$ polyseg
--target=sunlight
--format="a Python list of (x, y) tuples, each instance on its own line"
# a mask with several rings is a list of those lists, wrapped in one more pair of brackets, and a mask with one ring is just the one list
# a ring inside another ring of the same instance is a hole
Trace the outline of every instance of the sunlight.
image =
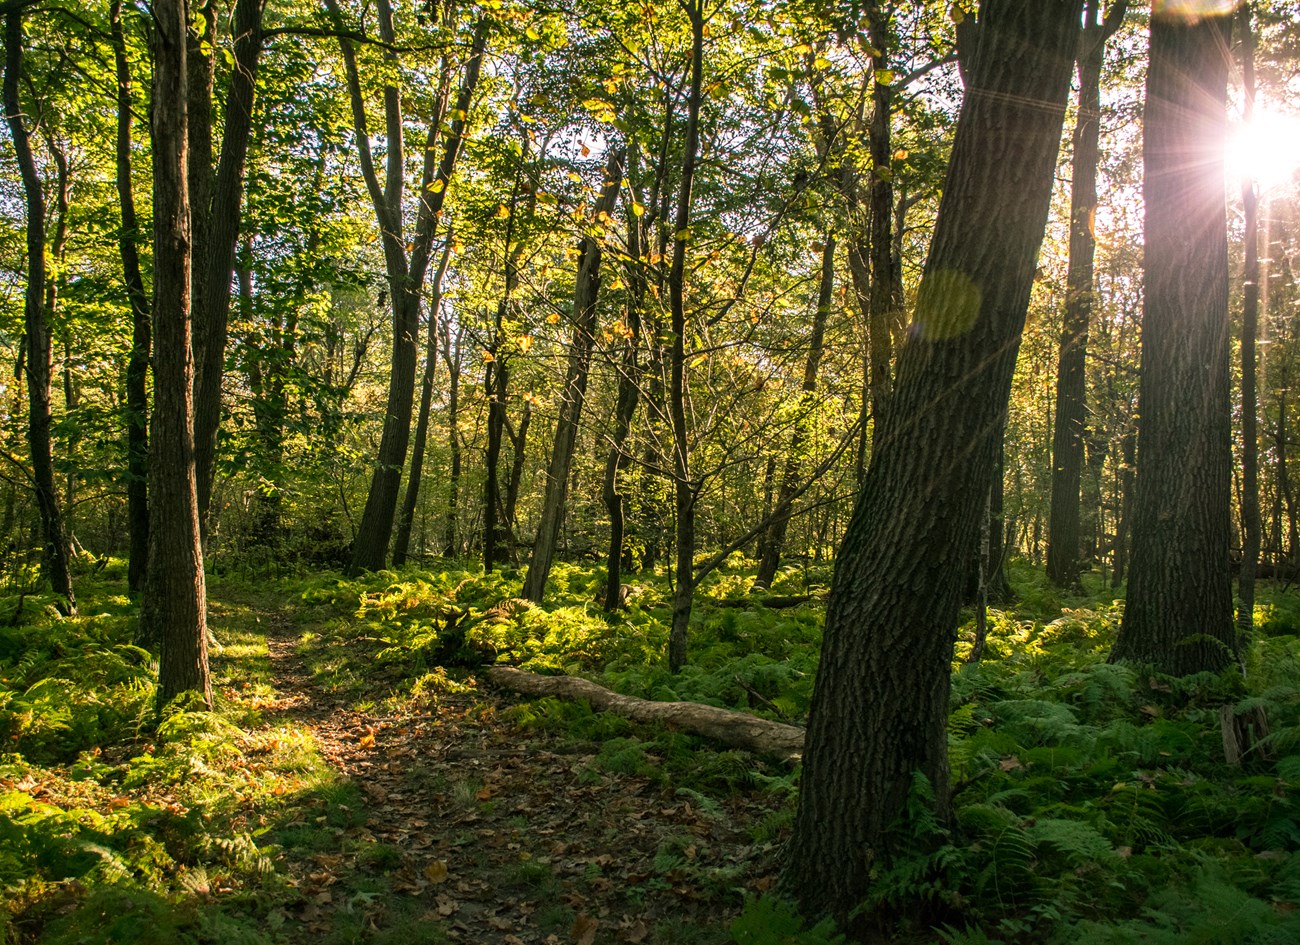
[(1251, 125), (1236, 124), (1231, 129), (1226, 152), (1226, 171), (1229, 179), (1235, 181), (1247, 176), (1255, 177), (1261, 192), (1291, 182), (1300, 166), (1300, 116), (1262, 109), (1256, 112)]
[(1238, 0), (1154, 0), (1153, 11), (1155, 15), (1178, 16), (1194, 20), (1207, 16), (1230, 14), (1238, 5)]

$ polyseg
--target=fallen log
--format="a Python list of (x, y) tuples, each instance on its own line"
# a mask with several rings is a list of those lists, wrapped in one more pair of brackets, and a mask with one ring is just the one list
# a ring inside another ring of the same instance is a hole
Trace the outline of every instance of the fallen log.
[(713, 606), (721, 608), (742, 608), (757, 605), (772, 609), (782, 609), (795, 607), (814, 599), (814, 595), (809, 594), (784, 596), (774, 595), (764, 596), (756, 595), (744, 598), (732, 598), (709, 601)]
[(487, 679), (496, 687), (532, 696), (551, 696), (575, 700), (587, 700), (595, 709), (611, 712), (640, 722), (663, 722), (677, 729), (708, 738), (725, 745), (775, 757), (788, 761), (798, 761), (802, 754), (805, 731), (799, 727), (758, 718), (749, 714), (691, 702), (657, 702), (619, 694), (582, 678), (571, 676), (539, 676), (512, 667), (496, 666), (487, 669)]

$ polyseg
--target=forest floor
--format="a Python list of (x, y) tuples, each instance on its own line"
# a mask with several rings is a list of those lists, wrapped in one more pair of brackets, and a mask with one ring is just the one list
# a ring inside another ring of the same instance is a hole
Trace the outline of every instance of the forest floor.
[[(295, 941), (347, 941), (371, 938), (388, 930), (424, 926), (420, 940), (515, 945), (522, 943), (706, 943), (731, 941), (726, 929), (743, 904), (742, 893), (768, 891), (776, 884), (776, 843), (753, 839), (784, 803), (761, 789), (717, 799), (652, 778), (610, 771), (597, 764), (601, 745), (519, 728), (501, 715), (516, 699), (479, 686), (472, 676), (430, 705), (411, 702), (378, 704), (320, 684), (300, 651), (300, 630), (270, 596), (243, 594), (214, 601), (212, 622), (218, 636), (231, 603), (265, 627), (274, 696), (261, 700), (267, 728), (294, 723), (307, 731), (354, 805), (329, 831), (336, 843), (318, 836), (305, 846), (283, 845), (281, 868), (299, 893), (270, 919)], [(322, 816), (309, 805), (279, 824), (280, 833)]]

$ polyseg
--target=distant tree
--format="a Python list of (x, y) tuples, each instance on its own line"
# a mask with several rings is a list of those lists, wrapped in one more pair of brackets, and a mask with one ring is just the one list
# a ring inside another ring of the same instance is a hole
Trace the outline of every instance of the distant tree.
[(188, 13), (186, 0), (154, 0), (154, 78), (152, 111), (154, 194), (154, 303), (156, 338), (154, 361), (155, 406), (151, 431), (150, 475), (151, 517), (148, 575), (140, 612), (140, 640), (160, 648), (159, 699), (164, 703), (183, 692), (196, 691), (210, 708), (212, 701), (207, 649), (205, 580), (200, 542), (194, 450), (190, 294), (191, 253), (186, 160), (187, 114), (186, 40)]
[(900, 353), (890, 406), (877, 433), (871, 462), (839, 555), (827, 611), (823, 655), (810, 715), (799, 804), (786, 871), (786, 884), (808, 915), (832, 914), (844, 921), (866, 899), (873, 871), (887, 865), (895, 848), (893, 830), (906, 813), (908, 796), (918, 773), (930, 782), (940, 818), (950, 811), (947, 747), (950, 666), (961, 595), (986, 500), (1046, 219), (1084, 0), (988, 0), (959, 27), (959, 52), (966, 85), (949, 171), (908, 341)]
[(1111, 659), (1148, 663), (1176, 676), (1223, 669), (1236, 660), (1238, 649), (1233, 614), (1229, 552), (1231, 481), (1227, 230), (1224, 173), (1230, 17), (1204, 16), (1194, 19), (1168, 12), (1152, 16), (1144, 130), (1145, 284), (1133, 539), (1126, 613)]

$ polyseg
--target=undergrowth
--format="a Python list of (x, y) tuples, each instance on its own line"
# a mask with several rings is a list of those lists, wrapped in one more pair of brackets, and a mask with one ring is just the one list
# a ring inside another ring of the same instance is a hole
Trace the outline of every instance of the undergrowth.
[[(1102, 581), (1089, 579), (1087, 594), (1062, 597), (1034, 571), (1016, 566), (1011, 576), (1023, 603), (990, 612), (984, 661), (967, 665), (974, 622), (961, 627), (955, 654), (949, 729), (953, 819), (938, 822), (931, 786), (918, 779), (893, 860), (878, 865), (868, 910), (893, 917), (897, 940), (961, 943), (1275, 943), (1300, 941), (1300, 602), (1292, 595), (1262, 593), (1245, 672), (1177, 680), (1105, 661), (1124, 610)], [(14, 614), (0, 634), (0, 841), (0, 943), (99, 939), (153, 941), (272, 941), (294, 894), (277, 866), (283, 849), (312, 849), (350, 806), (302, 731), (265, 718), (272, 699), (261, 627), (237, 606), (218, 607), (218, 713), (176, 707), (157, 717), (150, 655), (130, 645), (134, 607), (109, 583), (81, 587), (84, 617), (63, 619), (41, 599), (0, 600), (0, 614)], [(637, 576), (626, 612), (602, 612), (600, 569), (558, 564), (544, 607), (519, 600), (521, 576), (451, 563), (436, 571), (379, 572), (354, 581), (330, 573), (284, 578), (257, 590), (278, 602), (318, 683), (364, 703), (436, 711), (444, 697), (473, 695), (478, 666), (504, 661), (538, 673), (578, 673), (628, 695), (709, 703), (801, 725), (807, 715), (819, 653), (825, 573), (797, 567), (781, 572), (772, 593), (815, 595), (799, 606), (775, 610), (748, 596), (748, 563), (735, 560), (701, 587), (691, 627), (690, 666), (674, 677), (664, 664), (671, 588), (661, 575)], [(517, 731), (580, 751), (579, 779), (629, 778), (647, 782), (704, 812), (754, 792), (779, 801), (749, 839), (775, 857), (791, 826), (798, 769), (557, 699), (515, 703), (503, 716)], [(769, 889), (746, 904), (731, 933), (737, 942), (839, 942), (830, 926), (804, 927)], [(1224, 706), (1268, 720), (1238, 766), (1225, 762), (1220, 716)], [(742, 904), (739, 877), (692, 871), (690, 857), (670, 845), (661, 852), (662, 868)]]

